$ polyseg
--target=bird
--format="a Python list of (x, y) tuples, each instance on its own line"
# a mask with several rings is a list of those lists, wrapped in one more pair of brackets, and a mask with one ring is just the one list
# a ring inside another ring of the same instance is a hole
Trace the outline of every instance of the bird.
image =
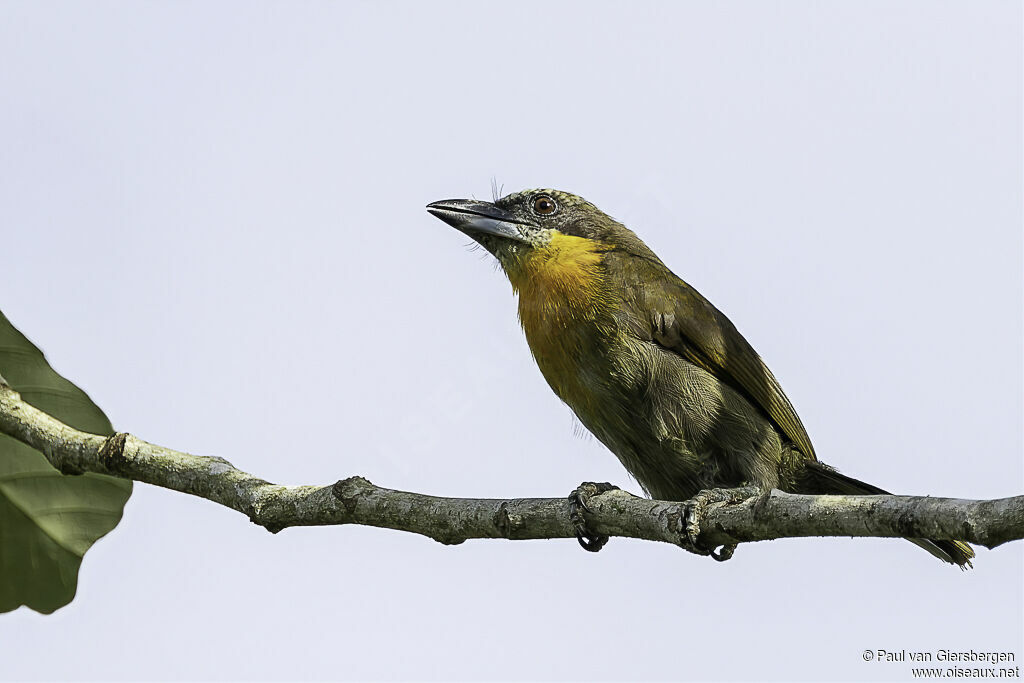
[[(707, 490), (751, 488), (802, 494), (885, 495), (887, 491), (843, 474), (818, 459), (806, 429), (780, 385), (761, 357), (722, 312), (673, 272), (635, 233), (580, 196), (554, 189), (531, 189), (509, 194), (490, 202), (472, 199), (439, 200), (427, 205), (428, 213), (466, 234), (496, 258), (518, 297), (518, 316), (534, 360), (551, 389), (574, 413), (583, 426), (606, 446), (651, 498), (683, 502)], [(942, 560), (966, 568), (975, 552), (961, 541), (909, 539)]]

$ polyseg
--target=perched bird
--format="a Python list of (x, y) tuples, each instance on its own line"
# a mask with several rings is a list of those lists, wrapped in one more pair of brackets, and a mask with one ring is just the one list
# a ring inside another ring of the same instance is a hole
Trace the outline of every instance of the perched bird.
[[(749, 486), (807, 494), (886, 494), (884, 490), (842, 474), (818, 461), (811, 441), (794, 408), (765, 363), (725, 315), (670, 270), (633, 232), (582, 198), (563, 191), (542, 189), (518, 192), (493, 201), (445, 200), (428, 204), (428, 212), (471, 237), (497, 258), (518, 296), (518, 314), (532, 353), (550, 387), (573, 411), (583, 425), (610, 449), (652, 498), (686, 501), (705, 489)], [(956, 541), (909, 539), (945, 561), (968, 567), (974, 554), (969, 545)]]

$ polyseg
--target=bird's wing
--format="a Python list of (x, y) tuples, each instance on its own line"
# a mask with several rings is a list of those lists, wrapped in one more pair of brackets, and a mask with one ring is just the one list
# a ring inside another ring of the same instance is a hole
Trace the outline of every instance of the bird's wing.
[(649, 264), (652, 269), (662, 271), (647, 273), (638, 284), (637, 292), (641, 310), (650, 311), (653, 341), (711, 373), (738, 391), (769, 418), (786, 438), (808, 457), (816, 459), (810, 439), (799, 417), (774, 376), (757, 353), (729, 320), (697, 291), (659, 264)]

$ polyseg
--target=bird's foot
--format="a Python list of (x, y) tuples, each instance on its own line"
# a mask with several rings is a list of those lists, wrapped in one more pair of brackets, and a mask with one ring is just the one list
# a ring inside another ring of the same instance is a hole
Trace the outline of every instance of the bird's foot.
[(591, 511), (587, 503), (594, 496), (620, 488), (609, 483), (584, 482), (568, 496), (569, 506), (569, 518), (575, 530), (577, 540), (584, 549), (590, 552), (599, 552), (610, 538), (606, 535), (596, 534), (589, 529), (583, 513)]
[(743, 487), (724, 489), (719, 488), (702, 490), (689, 500), (685, 502), (685, 514), (683, 522), (683, 529), (684, 533), (681, 539), (681, 544), (686, 550), (702, 555), (709, 555), (717, 561), (725, 561), (731, 558), (738, 544), (730, 544), (724, 545), (719, 549), (706, 547), (699, 540), (700, 532), (700, 524), (707, 512), (708, 507), (714, 504), (734, 504), (744, 501), (761, 494), (762, 490), (754, 486), (743, 486)]

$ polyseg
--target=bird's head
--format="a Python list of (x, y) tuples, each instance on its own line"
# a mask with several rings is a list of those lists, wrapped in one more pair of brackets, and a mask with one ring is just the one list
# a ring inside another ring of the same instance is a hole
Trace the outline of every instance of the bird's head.
[(508, 273), (529, 261), (536, 262), (556, 257), (568, 250), (599, 254), (616, 249), (653, 257), (636, 235), (586, 200), (571, 193), (550, 189), (533, 189), (514, 193), (492, 202), (462, 199), (436, 201), (427, 206), (428, 212), (468, 235), (495, 256)]

